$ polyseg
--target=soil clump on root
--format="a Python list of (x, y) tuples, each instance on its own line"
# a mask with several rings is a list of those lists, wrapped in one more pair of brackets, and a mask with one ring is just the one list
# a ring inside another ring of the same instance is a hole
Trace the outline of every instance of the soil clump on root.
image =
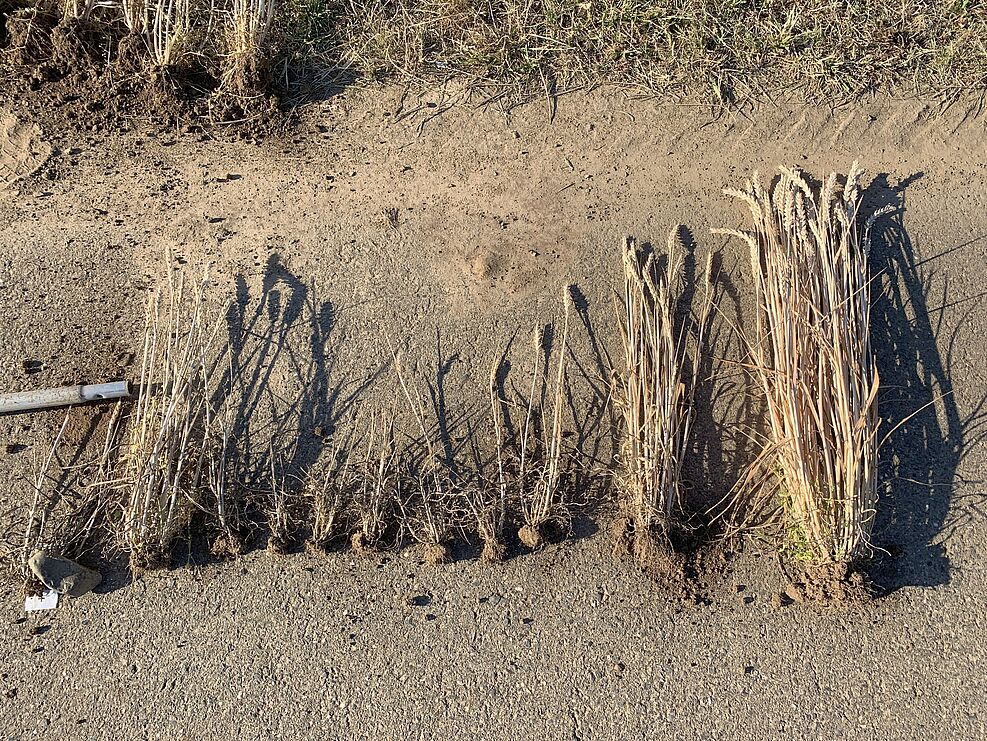
[[(526, 524), (518, 529), (517, 536), (522, 545), (532, 551), (538, 551), (550, 543), (563, 539), (567, 533), (566, 523), (555, 520), (550, 520), (537, 525)], [(503, 556), (504, 548), (498, 544), (501, 556)]]
[(791, 583), (787, 590), (788, 596), (797, 601), (837, 607), (847, 607), (868, 603), (874, 595), (865, 573), (856, 564), (838, 563), (802, 565), (791, 574)]
[(673, 539), (650, 532), (637, 532), (631, 518), (621, 517), (613, 521), (611, 528), (614, 552), (617, 557), (632, 562), (670, 596), (676, 599), (693, 602), (698, 600), (700, 577), (707, 561), (700, 550), (692, 543), (692, 539), (680, 535)]
[(496, 540), (488, 540), (484, 542), (479, 559), (485, 563), (499, 563), (503, 561), (505, 557), (506, 551), (504, 544)]
[(375, 545), (371, 543), (363, 532), (355, 532), (350, 538), (350, 544), (353, 551), (359, 555), (364, 556), (372, 556), (377, 554), (378, 549)]
[(245, 547), (242, 539), (237, 536), (230, 534), (221, 534), (213, 540), (210, 546), (210, 554), (215, 557), (223, 559), (235, 559), (245, 553)]
[(451, 559), (449, 548), (445, 545), (441, 543), (429, 543), (424, 546), (423, 551), (423, 558), (426, 564), (433, 566), (437, 566), (449, 563)]

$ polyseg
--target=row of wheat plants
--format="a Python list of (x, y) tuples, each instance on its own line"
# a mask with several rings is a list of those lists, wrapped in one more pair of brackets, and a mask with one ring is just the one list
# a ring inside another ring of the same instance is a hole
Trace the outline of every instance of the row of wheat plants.
[[(753, 327), (742, 333), (749, 358), (745, 365), (764, 401), (768, 422), (763, 450), (737, 486), (722, 520), (737, 528), (773, 521), (782, 525), (786, 555), (807, 567), (843, 580), (855, 563), (868, 556), (877, 498), (878, 376), (869, 341), (871, 282), (868, 267), (870, 219), (861, 222), (860, 174), (855, 164), (843, 184), (832, 174), (816, 193), (801, 173), (786, 168), (769, 191), (755, 176), (746, 189), (725, 191), (748, 204), (754, 229), (718, 231), (744, 239), (750, 249), (755, 305)], [(390, 350), (396, 405), (366, 409), (334, 436), (309, 471), (289, 471), (283, 442), (273, 436), (261, 458), (267, 483), (256, 508), (265, 513), (272, 551), (284, 551), (301, 530), (315, 550), (346, 540), (360, 553), (416, 542), (430, 563), (447, 561), (455, 538), (479, 538), (486, 561), (504, 557), (506, 523), (517, 513), (519, 542), (533, 549), (567, 526), (580, 461), (566, 434), (573, 421), (567, 365), (573, 296), (565, 287), (555, 332), (540, 324), (533, 331), (529, 372), (518, 388), (505, 389), (500, 360), (490, 368), (488, 409), (456, 446), (434, 390), (406, 367), (402, 352)], [(258, 487), (235, 461), (259, 451), (243, 451), (232, 435), (234, 370), (221, 364), (220, 326), (208, 304), (208, 277), (189, 283), (173, 269), (148, 305), (137, 399), (130, 408), (122, 438), (114, 422), (100, 465), (105, 488), (117, 494), (96, 504), (116, 523), (119, 543), (138, 567), (163, 562), (173, 542), (199, 511), (227, 543), (242, 539), (248, 490)], [(703, 259), (690, 307), (685, 305), (684, 250), (673, 235), (663, 256), (627, 240), (621, 256), (625, 283), (615, 302), (622, 353), (611, 367), (611, 395), (622, 424), (615, 473), (621, 542), (643, 567), (682, 566), (678, 548), (695, 515), (689, 508), (684, 473), (692, 444), (698, 375), (716, 302), (710, 256)], [(42, 475), (24, 546), (44, 540)]]
[[(243, 426), (234, 420), (251, 408), (227, 351), (222, 302), (217, 302), (207, 274), (190, 281), (181, 270), (171, 268), (148, 302), (136, 399), (112, 426), (94, 490), (113, 528), (116, 545), (138, 570), (166, 565), (173, 545), (204, 524), (216, 555), (236, 555), (257, 527), (268, 531), (268, 550), (282, 554), (304, 537), (309, 548), (322, 552), (345, 542), (361, 554), (417, 543), (426, 562), (445, 563), (455, 539), (481, 543), (483, 560), (499, 561), (505, 553), (505, 525), (516, 511), (522, 544), (537, 549), (548, 535), (565, 534), (576, 455), (564, 439), (568, 407), (566, 362), (571, 295), (564, 291), (561, 339), (551, 349), (543, 326), (535, 330), (534, 366), (524, 383), (527, 393), (507, 392), (497, 381), (500, 363), (491, 371), (490, 408), (474, 415), (471, 428), (453, 432), (462, 442), (455, 444), (431, 387), (423, 394), (423, 380), (406, 368), (401, 352), (392, 351), (390, 380), (400, 404), (382, 406), (367, 402), (349, 422), (340, 425), (308, 469), (293, 468), (297, 432), (275, 430), (258, 450), (256, 441), (236, 438)], [(36, 543), (38, 526), (27, 529)]]
[[(749, 356), (744, 364), (765, 404), (768, 425), (763, 447), (726, 502), (706, 524), (732, 532), (754, 526), (779, 524), (785, 561), (799, 564), (808, 582), (845, 582), (871, 553), (871, 535), (877, 501), (878, 410), (879, 379), (869, 341), (872, 276), (868, 272), (870, 226), (882, 210), (861, 221), (860, 172), (855, 162), (844, 183), (833, 173), (817, 191), (795, 170), (785, 168), (769, 192), (756, 175), (744, 190), (725, 190), (747, 204), (754, 222), (751, 230), (713, 230), (743, 239), (750, 247), (755, 309), (754, 328), (739, 332)], [(627, 240), (623, 253), (624, 287), (617, 300), (618, 327), (624, 352), (612, 370), (613, 400), (622, 417), (622, 446), (615, 470), (620, 512), (616, 527), (619, 546), (647, 568), (681, 570), (681, 555), (675, 552), (690, 513), (684, 503), (683, 465), (690, 451), (697, 372), (715, 301), (709, 261), (695, 291), (702, 294), (697, 312), (681, 312), (682, 251), (673, 236), (663, 259)]]
[[(464, 434), (450, 432), (433, 387), (422, 393), (423, 381), (406, 367), (401, 352), (392, 352), (393, 373), (404, 408), (379, 408), (356, 420), (354, 427), (326, 449), (306, 478), (305, 494), (309, 504), (309, 544), (322, 551), (348, 533), (352, 549), (363, 554), (408, 543), (418, 544), (427, 563), (447, 562), (454, 539), (479, 540), (483, 561), (500, 561), (505, 555), (506, 524), (515, 512), (519, 521), (518, 539), (526, 548), (539, 549), (548, 537), (567, 533), (578, 452), (566, 442), (566, 415), (571, 413), (567, 392), (568, 327), (572, 301), (568, 286), (563, 293), (561, 337), (555, 349), (549, 348), (544, 325), (533, 330), (533, 364), (523, 392), (506, 392), (500, 383), (501, 361), (491, 367), (488, 408)], [(407, 430), (398, 427), (394, 420), (404, 415), (412, 420)]]

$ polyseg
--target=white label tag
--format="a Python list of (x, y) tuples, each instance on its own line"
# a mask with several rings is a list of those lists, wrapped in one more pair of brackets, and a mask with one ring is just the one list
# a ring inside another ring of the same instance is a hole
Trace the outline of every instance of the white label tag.
[(54, 609), (57, 608), (59, 596), (58, 592), (52, 589), (46, 589), (42, 595), (38, 596), (32, 595), (25, 598), (25, 611), (29, 612)]

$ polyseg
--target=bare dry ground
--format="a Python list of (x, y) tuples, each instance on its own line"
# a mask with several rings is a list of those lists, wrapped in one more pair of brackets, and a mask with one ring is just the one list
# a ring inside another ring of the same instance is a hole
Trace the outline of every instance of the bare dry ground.
[[(210, 260), (242, 309), (242, 324), (268, 338), (264, 376), (283, 397), (298, 397), (313, 376), (325, 380), (325, 393), (299, 421), (298, 436), (311, 436), (382, 363), (385, 336), (409, 340), (424, 357), (441, 329), (451, 399), (482, 395), (491, 361), (510, 337), (556, 315), (560, 286), (576, 283), (588, 308), (578, 344), (592, 380), (597, 349), (615, 341), (610, 296), (619, 276), (619, 240), (624, 233), (661, 244), (674, 224), (686, 224), (697, 247), (721, 250), (729, 315), (744, 317), (748, 259), (737, 246), (709, 236), (710, 227), (739, 225), (743, 216), (719, 189), (792, 162), (817, 175), (859, 159), (873, 179), (868, 204), (902, 206), (876, 233), (875, 269), (883, 271), (873, 325), (887, 429), (914, 412), (883, 449), (883, 497), (874, 542), (883, 549), (872, 574), (884, 595), (867, 605), (832, 611), (796, 604), (776, 610), (770, 596), (785, 586), (769, 547), (753, 540), (694, 607), (671, 602), (632, 568), (613, 559), (601, 519), (581, 521), (572, 539), (494, 567), (465, 556), (447, 567), (425, 567), (411, 550), (366, 561), (345, 553), (277, 559), (259, 551), (225, 564), (200, 560), (131, 582), (115, 573), (97, 593), (25, 619), (18, 587), (0, 587), (0, 736), (77, 738), (455, 738), (978, 738), (987, 734), (984, 548), (983, 484), (987, 455), (976, 443), (987, 382), (984, 276), (987, 265), (987, 133), (984, 120), (960, 105), (944, 111), (923, 101), (872, 101), (833, 111), (783, 102), (746, 114), (709, 115), (704, 108), (658, 106), (606, 91), (564, 97), (552, 121), (544, 103), (504, 114), (460, 105), (444, 112), (391, 91), (354, 91), (309, 108), (289, 138), (252, 145), (169, 131), (86, 135), (26, 126), (31, 114), (10, 103), (0, 199), (0, 390), (113, 378), (125, 373), (140, 331), (145, 289), (159, 272), (166, 248), (193, 266)], [(31, 465), (62, 419), (55, 413), (0, 420), (0, 483), (5, 501), (22, 502)], [(744, 443), (743, 420), (729, 403), (709, 410), (707, 457), (728, 478)], [(293, 328), (315, 317), (321, 344), (300, 349)], [(69, 431), (70, 443), (88, 436), (84, 423)]]

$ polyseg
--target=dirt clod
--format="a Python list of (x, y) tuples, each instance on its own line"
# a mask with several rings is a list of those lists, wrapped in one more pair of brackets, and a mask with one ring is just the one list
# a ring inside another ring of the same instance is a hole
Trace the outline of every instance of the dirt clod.
[(773, 592), (771, 595), (770, 601), (772, 609), (776, 610), (780, 609), (791, 602), (780, 592)]
[[(790, 584), (785, 593), (795, 601), (837, 606), (848, 606), (866, 602), (871, 598), (871, 594), (865, 574), (853, 564), (841, 563), (809, 565), (802, 568), (801, 581)], [(791, 594), (802, 597), (797, 599)]]
[(217, 558), (230, 559), (235, 558), (243, 554), (244, 550), (244, 545), (241, 539), (234, 535), (224, 533), (215, 538), (210, 546), (210, 553)]
[(276, 535), (272, 535), (268, 540), (267, 551), (270, 555), (279, 556), (285, 556), (288, 550), (288, 545), (284, 539)]
[(377, 549), (370, 543), (365, 535), (361, 530), (351, 535), (350, 542), (352, 550), (359, 555), (366, 556), (376, 555)]
[(423, 557), (425, 562), (431, 566), (436, 566), (448, 563), (450, 559), (450, 555), (448, 547), (440, 543), (430, 543), (425, 546), (423, 550)]
[(529, 525), (525, 525), (518, 530), (518, 538), (524, 546), (532, 550), (539, 550), (544, 544), (544, 538), (537, 528)]
[(611, 524), (611, 533), (613, 541), (614, 554), (619, 557), (627, 557), (631, 555), (633, 550), (633, 525), (630, 517), (617, 517)]
[(489, 540), (484, 542), (480, 557), (483, 562), (488, 563), (498, 563), (503, 561), (505, 556), (505, 548), (503, 544), (496, 540)]

